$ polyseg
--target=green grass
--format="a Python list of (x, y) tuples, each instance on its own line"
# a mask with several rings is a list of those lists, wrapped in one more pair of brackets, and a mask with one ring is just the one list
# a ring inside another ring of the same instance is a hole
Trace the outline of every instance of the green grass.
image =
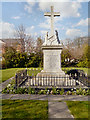
[(18, 117), (18, 120), (20, 119), (27, 120), (27, 119), (30, 120), (30, 119), (37, 120), (35, 119), (42, 120), (47, 120), (48, 118), (48, 101), (31, 100), (30, 100), (3, 100), (2, 103), (2, 118), (7, 120), (7, 118), (11, 118), (17, 120)]
[[(5, 119), (6, 119), (6, 120), (11, 118), (17, 120), (21, 119), (24, 120), (31, 120), (29, 119), (37, 120), (35, 119), (42, 120), (47, 120), (48, 118), (48, 101), (31, 100), (2, 100), (2, 117), (3, 119), (1, 120)], [(89, 116), (88, 117), (88, 112), (90, 109), (88, 109), (88, 107), (90, 103), (87, 101), (66, 101), (67, 104), (69, 109), (70, 109), (71, 113), (74, 117), (77, 120), (80, 118), (83, 118), (80, 120), (86, 120)]]
[(80, 67), (82, 68), (72, 67), (64, 67), (66, 68), (62, 68), (62, 70), (67, 69), (80, 69), (84, 71), (86, 73), (90, 75), (90, 69), (88, 68), (84, 68)]
[[(26, 69), (24, 68), (11, 68), (9, 69), (3, 69), (2, 72), (2, 82), (3, 82), (16, 75), (14, 74), (19, 70)], [(88, 68), (75, 68), (77, 69), (81, 69), (85, 71), (85, 72), (90, 73), (89, 71), (90, 71), (90, 68), (89, 70), (88, 72)], [(65, 68), (62, 68), (62, 70), (65, 69), (76, 69), (73, 67), (69, 67)], [(35, 75), (39, 72), (41, 71), (39, 69), (36, 73), (36, 71), (33, 71), (34, 75)], [(28, 73), (30, 75), (32, 75), (32, 71), (30, 72), (29, 70)], [(30, 69), (29, 67), (28, 69)]]
[(90, 103), (87, 101), (66, 101), (67, 104), (69, 109), (70, 109), (71, 113), (76, 119), (77, 120), (79, 118), (83, 118), (83, 120), (85, 120), (85, 118), (88, 118), (88, 112), (89, 108), (88, 110), (89, 107), (88, 107)]
[[(4, 69), (2, 70), (2, 82), (3, 82), (16, 75), (15, 74), (19, 70), (23, 69), (23, 68), (10, 68), (10, 69)], [(24, 69), (25, 69), (25, 68)]]
[[(11, 68), (9, 69), (3, 69), (2, 72), (2, 82), (3, 82), (14, 76), (15, 76), (15, 74), (17, 71), (25, 69), (26, 68)], [(40, 72), (40, 70), (36, 71), (34, 70), (33, 72), (35, 76), (38, 72)], [(31, 68), (26, 69), (28, 70), (28, 74), (31, 75), (32, 75), (32, 70), (30, 73), (29, 69)]]

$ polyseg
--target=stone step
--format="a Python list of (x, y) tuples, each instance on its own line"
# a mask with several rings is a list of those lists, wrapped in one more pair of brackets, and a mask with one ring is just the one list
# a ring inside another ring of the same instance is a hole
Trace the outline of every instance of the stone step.
[(73, 119), (74, 118), (73, 115), (72, 116), (65, 102), (48, 102), (48, 110), (49, 116), (49, 120), (51, 119), (51, 120), (55, 118), (59, 118), (57, 119), (61, 118), (65, 118), (69, 119), (72, 118)]

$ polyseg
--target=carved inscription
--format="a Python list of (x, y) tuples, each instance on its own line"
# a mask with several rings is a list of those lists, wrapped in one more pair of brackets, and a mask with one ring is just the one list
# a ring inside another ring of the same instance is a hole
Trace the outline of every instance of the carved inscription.
[(45, 65), (47, 69), (58, 69), (59, 65), (58, 67), (59, 63), (59, 60), (58, 55), (46, 55), (45, 58)]

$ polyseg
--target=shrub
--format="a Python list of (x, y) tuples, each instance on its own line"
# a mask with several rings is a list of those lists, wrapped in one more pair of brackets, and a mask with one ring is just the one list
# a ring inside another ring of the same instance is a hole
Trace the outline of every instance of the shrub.
[(85, 94), (86, 95), (90, 95), (90, 89), (88, 89)]
[(60, 90), (57, 90), (56, 93), (59, 94), (60, 94)]
[(48, 88), (45, 88), (44, 93), (45, 95), (48, 91)]
[(67, 95), (71, 95), (72, 92), (71, 91), (67, 91), (66, 94)]
[(15, 92), (17, 94), (24, 94), (24, 89), (22, 88), (17, 88)]
[(65, 89), (61, 88), (60, 93), (60, 95), (64, 95), (64, 90)]
[(3, 59), (1, 63), (2, 69), (8, 68), (7, 67), (7, 65), (5, 59)]
[(33, 89), (31, 94), (35, 94), (35, 90)]
[[(35, 90), (33, 88), (29, 87), (28, 90), (28, 94), (30, 94), (34, 93)], [(32, 93), (32, 91), (33, 91), (33, 92)]]
[(37, 93), (40, 94), (44, 94), (44, 90), (41, 90)]
[(52, 88), (53, 94), (57, 94), (57, 92), (56, 88), (52, 87), (54, 88)]

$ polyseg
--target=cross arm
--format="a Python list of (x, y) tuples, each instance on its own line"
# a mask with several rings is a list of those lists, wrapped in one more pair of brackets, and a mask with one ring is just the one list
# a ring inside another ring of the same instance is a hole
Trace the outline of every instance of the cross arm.
[[(60, 16), (60, 12), (55, 12), (53, 13), (54, 17), (56, 16)], [(45, 14), (44, 12), (44, 16), (49, 16), (50, 18), (51, 14), (50, 12), (46, 12)]]
[(45, 11), (44, 16), (49, 16), (50, 18), (51, 14), (50, 12), (46, 12)]
[(60, 12), (54, 12), (54, 16), (60, 16)]

